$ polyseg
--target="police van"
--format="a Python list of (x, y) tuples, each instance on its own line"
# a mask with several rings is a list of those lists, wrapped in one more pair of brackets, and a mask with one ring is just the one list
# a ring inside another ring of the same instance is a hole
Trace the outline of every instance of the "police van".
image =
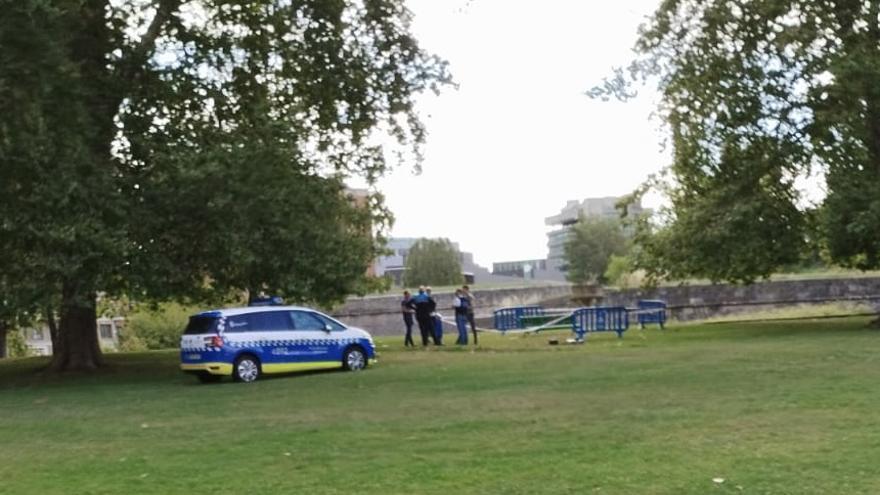
[(375, 347), (371, 335), (363, 330), (347, 326), (322, 313), (308, 308), (292, 306), (252, 306), (208, 311), (191, 316), (181, 338), (181, 370), (196, 375), (201, 382), (213, 382), (230, 375), (237, 381), (253, 382), (263, 374), (283, 373), (295, 371), (340, 368), (359, 371), (375, 361)]

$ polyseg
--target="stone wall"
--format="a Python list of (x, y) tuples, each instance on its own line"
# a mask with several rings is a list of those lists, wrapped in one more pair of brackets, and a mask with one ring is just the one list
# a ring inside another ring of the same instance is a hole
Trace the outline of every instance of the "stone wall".
[(639, 299), (659, 299), (667, 302), (671, 318), (685, 321), (727, 315), (839, 302), (856, 303), (880, 310), (880, 278), (830, 279), (762, 282), (746, 286), (724, 284), (669, 287), (662, 287), (651, 290), (629, 290), (609, 292), (604, 303), (608, 305), (622, 305), (629, 306)]
[[(603, 304), (633, 307), (639, 299), (660, 299), (667, 302), (671, 318), (684, 321), (738, 313), (744, 313), (835, 302), (859, 303), (880, 312), (880, 278), (855, 278), (851, 279), (834, 279), (762, 282), (747, 286), (740, 286), (724, 284), (663, 287), (650, 290), (607, 290)], [(377, 335), (402, 335), (403, 326), (399, 308), (400, 295), (389, 295), (350, 299), (332, 314), (343, 322), (366, 329)], [(493, 310), (503, 307), (537, 304), (555, 307), (570, 307), (572, 304), (559, 304), (571, 295), (571, 287), (567, 285), (510, 289), (475, 290), (478, 325), (490, 327)], [(436, 296), (439, 313), (452, 317), (452, 294), (440, 294)]]

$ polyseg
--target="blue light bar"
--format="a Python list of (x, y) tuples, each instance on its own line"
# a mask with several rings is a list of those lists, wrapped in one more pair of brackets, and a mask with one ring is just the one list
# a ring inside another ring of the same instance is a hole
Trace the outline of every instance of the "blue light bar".
[(254, 298), (249, 304), (249, 306), (278, 306), (284, 304), (284, 300), (279, 296), (271, 296), (273, 297)]

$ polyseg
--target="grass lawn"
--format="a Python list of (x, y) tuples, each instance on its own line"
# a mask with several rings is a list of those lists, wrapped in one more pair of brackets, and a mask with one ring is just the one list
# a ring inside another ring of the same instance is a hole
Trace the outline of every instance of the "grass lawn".
[(178, 373), (176, 352), (108, 355), (111, 367), (94, 376), (42, 376), (34, 371), (45, 361), (35, 358), (0, 363), (0, 494), (289, 494), (298, 493), (435, 494), (536, 493), (565, 494), (877, 494), (880, 484), (880, 333), (865, 329), (867, 317), (793, 322), (696, 325), (640, 331), (632, 328), (620, 342), (612, 334), (593, 337), (583, 346), (548, 346), (548, 334), (524, 336), (485, 336), (478, 349), (403, 350), (400, 339), (380, 339), (380, 364), (362, 373), (325, 372), (273, 378), (250, 384), (198, 385), (195, 378)]

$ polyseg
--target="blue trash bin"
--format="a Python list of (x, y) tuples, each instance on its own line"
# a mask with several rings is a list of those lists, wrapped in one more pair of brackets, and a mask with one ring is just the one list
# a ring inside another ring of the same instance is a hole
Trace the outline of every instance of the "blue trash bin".
[(434, 331), (437, 344), (442, 344), (443, 330), (443, 323), (442, 318), (440, 314), (435, 314), (434, 318)]

